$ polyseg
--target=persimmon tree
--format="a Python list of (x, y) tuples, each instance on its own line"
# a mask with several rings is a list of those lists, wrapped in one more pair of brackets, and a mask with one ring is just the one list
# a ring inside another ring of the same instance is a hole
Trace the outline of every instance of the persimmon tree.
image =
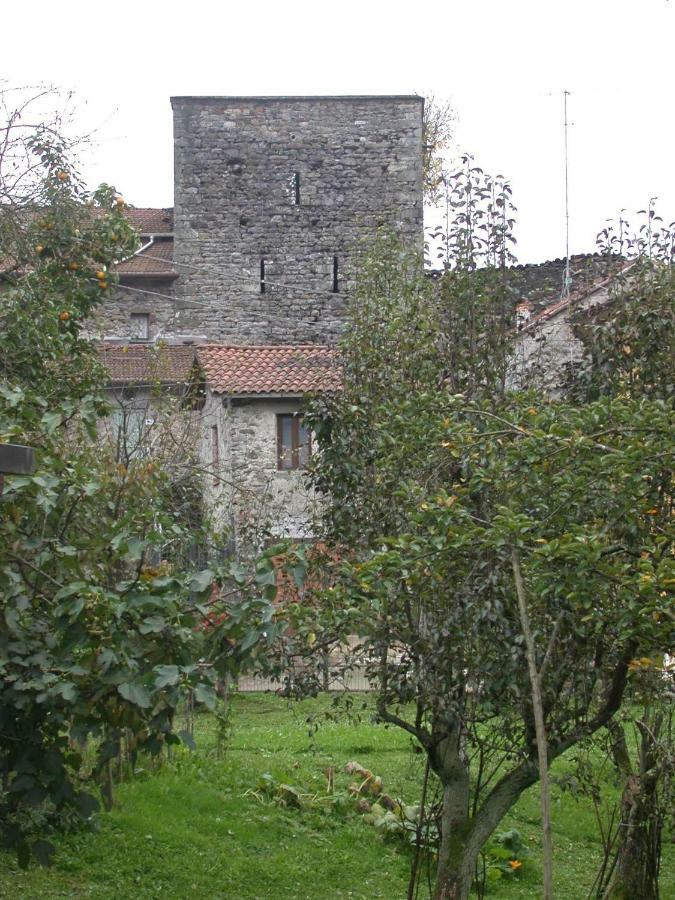
[[(0, 157), (3, 236), (0, 260), (0, 441), (35, 446), (38, 464), (34, 474), (7, 477), (0, 503), (0, 788), (0, 840), (26, 866), (32, 856), (46, 863), (54, 850), (47, 834), (65, 822), (90, 818), (98, 805), (99, 783), (105, 800), (111, 801), (110, 765), (125, 735), (135, 750), (153, 753), (177, 741), (175, 711), (187, 692), (213, 708), (217, 675), (235, 671), (255, 649), (273, 614), (269, 604), (250, 598), (245, 629), (235, 613), (228, 618), (214, 584), (228, 577), (227, 571), (190, 571), (175, 546), (197, 538), (176, 502), (171, 470), (150, 454), (122, 461), (101, 438), (101, 423), (109, 411), (105, 397), (106, 375), (97, 360), (96, 347), (83, 335), (83, 323), (115, 286), (114, 264), (135, 250), (138, 239), (124, 216), (124, 201), (107, 185), (90, 194), (81, 183), (64, 143), (50, 126), (16, 134), (16, 117), (8, 118), (3, 143), (14, 152)], [(250, 581), (263, 590), (273, 563), (263, 560)], [(27, 192), (16, 187), (18, 165), (26, 169)], [(234, 585), (240, 593), (250, 580), (241, 575)], [(94, 748), (93, 758), (82, 750), (88, 739)]]
[[(632, 660), (666, 646), (673, 628), (667, 597), (672, 573), (672, 525), (654, 530), (654, 516), (669, 502), (672, 461), (672, 410), (659, 399), (606, 398), (579, 403), (505, 391), (503, 347), (495, 354), (489, 327), (497, 308), (508, 309), (508, 271), (487, 259), (496, 241), (507, 242), (509, 228), (496, 216), (497, 231), (466, 210), (467, 186), (456, 199), (461, 217), (456, 242), (462, 254), (451, 255), (440, 285), (429, 285), (411, 259), (385, 241), (365, 266), (342, 350), (344, 389), (315, 404), (314, 425), (320, 446), (313, 477), (326, 496), (326, 543), (340, 559), (318, 605), (298, 604), (293, 611), (295, 652), (306, 656), (338, 646), (349, 663), (364, 665), (375, 686), (379, 719), (408, 731), (422, 747), (442, 789), (441, 835), (435, 893), (438, 898), (467, 898), (480, 851), (508, 810), (541, 774), (527, 643), (535, 659), (549, 762), (611, 721), (622, 701)], [(469, 329), (447, 334), (446, 321), (467, 321)], [(526, 640), (519, 601), (527, 606), (530, 640)], [(478, 208), (486, 213), (494, 194), (487, 190)], [(510, 322), (501, 329), (507, 342)], [(480, 171), (468, 175), (480, 184)]]

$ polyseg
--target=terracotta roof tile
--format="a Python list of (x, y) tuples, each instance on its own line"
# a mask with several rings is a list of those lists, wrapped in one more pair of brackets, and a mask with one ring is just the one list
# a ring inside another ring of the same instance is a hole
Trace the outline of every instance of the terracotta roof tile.
[(157, 382), (175, 384), (187, 383), (191, 377), (195, 361), (195, 347), (186, 345), (124, 344), (102, 343), (98, 348), (99, 358), (110, 374), (111, 383), (116, 385), (125, 384), (148, 384)]
[(333, 348), (322, 345), (277, 345), (235, 346), (210, 344), (197, 347), (197, 358), (205, 373), (207, 382), (215, 393), (241, 395), (272, 394), (287, 395), (340, 389), (341, 377), (336, 352)]
[(140, 233), (145, 235), (154, 234), (162, 234), (173, 233), (173, 208), (138, 208), (128, 207), (125, 211), (125, 216), (129, 221)]
[(124, 261), (115, 267), (121, 278), (142, 276), (146, 277), (176, 279), (178, 274), (173, 267), (173, 239), (161, 239), (156, 241), (144, 251)]

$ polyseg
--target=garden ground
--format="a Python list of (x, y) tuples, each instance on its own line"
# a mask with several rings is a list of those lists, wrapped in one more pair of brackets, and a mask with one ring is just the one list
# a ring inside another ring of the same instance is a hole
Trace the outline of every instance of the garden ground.
[[(178, 749), (172, 762), (139, 770), (133, 779), (117, 787), (114, 810), (101, 814), (97, 828), (59, 837), (54, 867), (20, 872), (11, 856), (0, 856), (0, 897), (15, 900), (82, 898), (153, 900), (157, 898), (226, 898), (230, 900), (335, 900), (339, 898), (404, 900), (412, 855), (397, 838), (385, 840), (357, 814), (345, 790), (351, 779), (341, 771), (348, 761), (356, 760), (383, 778), (385, 791), (410, 803), (418, 801), (424, 760), (414, 752), (407, 734), (372, 723), (365, 696), (355, 698), (355, 711), (361, 711), (361, 721), (327, 720), (321, 715), (331, 706), (326, 698), (293, 704), (271, 695), (236, 695), (233, 706), (232, 730), (223, 756), (216, 753), (216, 723), (211, 715), (198, 716), (195, 729), (197, 750)], [(558, 900), (584, 900), (601, 857), (591, 803), (554, 790), (555, 895)], [(539, 897), (541, 868), (537, 787), (525, 794), (502, 828), (517, 828), (529, 850), (521, 868), (490, 886), (488, 897), (508, 899)], [(281, 805), (259, 790), (260, 778), (268, 772), (272, 785), (287, 784), (299, 791), (302, 809)], [(661, 896), (675, 897), (674, 854), (666, 841)], [(334, 766), (336, 796), (346, 798), (341, 806), (329, 797), (324, 769)], [(565, 772), (565, 763), (559, 763), (557, 773)]]

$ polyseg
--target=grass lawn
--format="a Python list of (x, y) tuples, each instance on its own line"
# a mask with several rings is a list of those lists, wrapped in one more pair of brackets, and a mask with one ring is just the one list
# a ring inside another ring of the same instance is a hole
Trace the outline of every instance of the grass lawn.
[[(97, 831), (81, 831), (58, 839), (55, 865), (49, 870), (18, 871), (12, 857), (0, 855), (0, 897), (21, 900), (36, 898), (139, 898), (231, 898), (235, 900), (329, 900), (346, 898), (402, 900), (405, 896), (411, 855), (397, 842), (385, 841), (350, 808), (337, 812), (328, 808), (290, 809), (259, 798), (252, 793), (264, 772), (310, 796), (326, 797), (325, 766), (334, 765), (337, 771), (354, 759), (384, 778), (384, 790), (411, 803), (418, 801), (423, 758), (411, 752), (410, 738), (397, 730), (373, 725), (366, 714), (362, 723), (326, 722), (313, 734), (306, 720), (328, 706), (325, 698), (292, 705), (276, 697), (261, 694), (236, 696), (232, 735), (224, 759), (216, 759), (214, 718), (199, 716), (196, 726), (197, 751), (178, 750), (173, 762), (156, 771), (139, 772), (133, 780), (117, 787), (114, 811), (101, 814)], [(557, 794), (553, 802), (556, 896), (560, 900), (584, 900), (600, 858), (591, 806), (585, 802)], [(492, 886), (488, 895), (497, 898), (536, 898), (540, 893), (540, 832), (538, 824), (538, 796), (536, 787), (525, 795), (503, 826), (517, 828), (532, 851), (519, 873)], [(674, 853), (666, 842), (661, 896), (675, 897)], [(345, 788), (351, 778), (336, 773), (336, 789)]]

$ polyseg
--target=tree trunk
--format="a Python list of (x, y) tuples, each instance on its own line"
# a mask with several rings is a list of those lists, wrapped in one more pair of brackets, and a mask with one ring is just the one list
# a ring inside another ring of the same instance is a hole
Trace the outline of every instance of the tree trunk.
[(476, 860), (480, 847), (474, 851), (471, 839), (472, 825), (469, 815), (470, 774), (468, 761), (463, 754), (459, 731), (455, 731), (452, 735), (443, 741), (435, 755), (435, 768), (443, 786), (443, 802), (441, 820), (441, 832), (435, 893), (436, 900), (466, 900), (474, 877)]
[(512, 549), (512, 565), (516, 589), (521, 626), (524, 638), (530, 678), (538, 757), (542, 822), (543, 866), (543, 900), (553, 900), (553, 852), (550, 807), (550, 794), (548, 768), (548, 744), (545, 726), (540, 676), (537, 666), (536, 649), (530, 623), (526, 597), (519, 556), (517, 549)]
[(621, 841), (615, 870), (605, 895), (605, 900), (658, 900), (658, 850), (656, 861), (654, 857), (654, 838), (653, 829), (658, 827), (658, 812), (655, 808), (655, 795), (637, 776), (631, 775), (628, 780), (623, 793), (621, 805)]
[(614, 741), (614, 754), (617, 765), (626, 778), (621, 804), (619, 846), (614, 871), (604, 896), (605, 900), (631, 900), (638, 897), (642, 900), (658, 900), (659, 894), (658, 886), (663, 812), (660, 808), (658, 788), (660, 778), (663, 774), (659, 762), (657, 748), (663, 718), (658, 714), (652, 718), (647, 708), (637, 725), (641, 736), (639, 748), (639, 775), (631, 771), (623, 727), (617, 723), (611, 731)]
[(475, 873), (475, 865), (479, 850), (472, 852), (472, 843), (470, 839), (470, 824), (466, 808), (461, 819), (456, 815), (455, 788), (451, 786), (446, 786), (444, 790), (441, 826), (441, 841), (439, 852), (437, 878), (434, 896), (435, 900), (467, 900)]

